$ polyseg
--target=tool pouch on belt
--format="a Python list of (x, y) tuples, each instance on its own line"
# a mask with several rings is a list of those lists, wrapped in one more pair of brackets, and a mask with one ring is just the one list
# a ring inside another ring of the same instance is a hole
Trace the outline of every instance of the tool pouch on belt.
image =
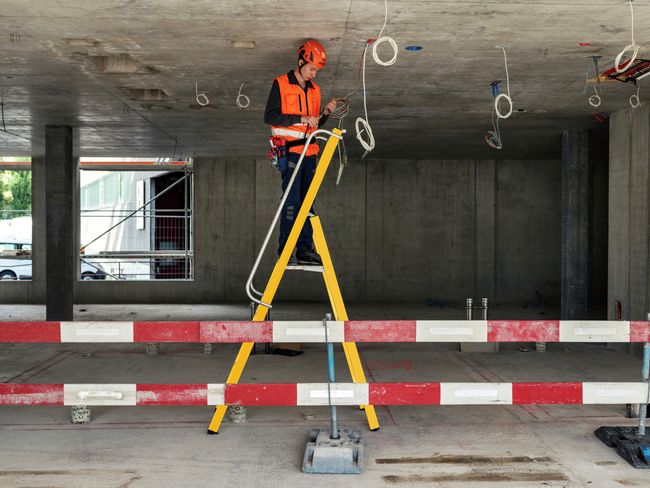
[(281, 138), (272, 136), (270, 139), (271, 148), (268, 154), (268, 156), (271, 161), (272, 165), (278, 169), (282, 175), (286, 173), (288, 165), (288, 151), (285, 140)]

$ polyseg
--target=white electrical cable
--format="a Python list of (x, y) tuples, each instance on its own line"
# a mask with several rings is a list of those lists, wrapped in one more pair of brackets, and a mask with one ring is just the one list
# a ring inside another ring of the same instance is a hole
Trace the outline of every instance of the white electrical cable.
[(209, 104), (209, 100), (205, 93), (206, 92), (200, 93), (198, 93), (198, 80), (195, 85), (195, 96), (197, 103), (201, 106), (206, 106)]
[[(362, 75), (363, 97), (364, 112), (365, 118), (357, 117), (355, 121), (356, 136), (360, 143), (367, 153), (373, 150), (375, 146), (375, 139), (370, 125), (368, 119), (366, 96), (365, 73), (366, 56), (368, 47), (368, 43), (364, 50), (362, 61)], [(367, 133), (367, 141), (361, 136), (364, 131)]]
[[(384, 23), (381, 29), (377, 39), (373, 42), (373, 48), (372, 52), (374, 61), (378, 64), (382, 66), (388, 66), (393, 65), (396, 61), (398, 53), (398, 48), (397, 44), (393, 38), (386, 36), (382, 37), (383, 32), (386, 26), (388, 15), (388, 2), (389, 1), (385, 0), (385, 18)], [(388, 61), (384, 61), (379, 58), (377, 51), (377, 46), (387, 41), (393, 50), (393, 56)]]
[[(238, 95), (236, 99), (236, 105), (240, 108), (244, 109), (249, 107), (250, 103), (250, 101), (249, 97), (241, 93), (241, 91), (243, 87), (245, 82), (242, 82), (239, 89)], [(240, 101), (240, 100), (240, 99), (244, 101)]]
[(595, 94), (589, 97), (588, 101), (591, 106), (595, 108), (597, 108), (601, 105), (602, 101), (602, 100), (595, 87), (594, 86)]
[(641, 103), (639, 95), (640, 91), (640, 87), (638, 85), (636, 94), (631, 95), (629, 99), (630, 106), (634, 109), (641, 107)]
[[(507, 93), (502, 93), (497, 96), (494, 101), (494, 105), (496, 114), (499, 118), (505, 119), (509, 118), (512, 114), (513, 110), (513, 104), (512, 100), (510, 96), (509, 75), (507, 61), (507, 57), (505, 47), (501, 46), (504, 56), (504, 60), (506, 75), (506, 89)], [(500, 112), (499, 107), (501, 99), (506, 100), (509, 105), (509, 110), (505, 115)]]
[[(364, 112), (364, 117), (356, 117), (355, 124), (356, 136), (362, 146), (365, 150), (364, 157), (375, 148), (375, 139), (368, 118), (366, 94), (365, 71), (367, 52), (369, 44), (365, 45), (362, 60), (362, 84)], [(398, 51), (397, 43), (390, 37), (382, 35), (386, 26), (388, 18), (388, 0), (385, 0), (385, 19), (377, 39), (373, 43), (373, 58), (376, 63), (382, 66), (388, 66), (392, 65), (396, 62)], [(388, 42), (393, 49), (393, 57), (387, 61), (380, 59), (377, 50), (377, 46), (384, 42)], [(366, 132), (366, 139), (361, 135)]]
[(494, 149), (499, 150), (503, 148), (502, 143), (499, 126), (499, 122), (498, 118), (495, 118), (495, 110), (492, 113), (492, 122), (494, 130), (492, 131), (486, 131), (485, 136), (485, 140), (488, 145)]
[[(598, 89), (600, 82), (600, 75), (598, 65), (598, 60), (601, 56), (591, 56), (594, 64), (595, 76), (596, 83), (593, 87), (595, 94), (588, 98), (588, 102), (592, 107), (597, 108), (601, 105), (602, 101)], [(588, 69), (586, 74), (585, 85), (583, 93), (585, 96), (587, 91), (589, 80), (590, 70)]]
[[(618, 73), (622, 73), (628, 69), (636, 60), (640, 47), (635, 41), (634, 34), (634, 11), (632, 3), (632, 0), (628, 0), (629, 2), (631, 13), (631, 44), (627, 45), (618, 55), (615, 60), (615, 68)], [(621, 68), (620, 65), (622, 58), (630, 50), (632, 53), (630, 60)]]

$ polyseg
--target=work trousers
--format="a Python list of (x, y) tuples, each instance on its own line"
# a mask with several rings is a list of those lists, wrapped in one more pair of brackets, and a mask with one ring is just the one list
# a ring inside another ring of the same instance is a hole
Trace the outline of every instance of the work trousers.
[[(291, 188), (288, 196), (282, 209), (280, 220), (280, 225), (279, 246), (278, 253), (281, 253), (287, 240), (303, 201), (311, 184), (316, 170), (317, 160), (315, 156), (309, 157), (305, 156), (295, 180)], [(312, 232), (311, 222), (307, 219), (301, 231), (297, 244), (298, 253), (313, 249)], [(296, 167), (300, 154), (289, 152), (287, 169), (282, 175), (282, 190), (284, 194), (289, 182)], [(313, 213), (313, 207), (309, 210)]]

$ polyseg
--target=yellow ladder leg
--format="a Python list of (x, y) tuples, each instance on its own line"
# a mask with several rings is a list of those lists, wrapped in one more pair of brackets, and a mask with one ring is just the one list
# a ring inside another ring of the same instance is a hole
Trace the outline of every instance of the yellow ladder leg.
[[(316, 249), (322, 260), (324, 270), (323, 275), (329, 297), (333, 310), (335, 319), (343, 321), (348, 320), (348, 316), (344, 304), (331, 258), (325, 239), (319, 216), (315, 216), (310, 218), (313, 231), (313, 238)], [(354, 383), (366, 383), (366, 380), (356, 345), (354, 342), (344, 342), (342, 344), (352, 379)], [(370, 430), (374, 431), (380, 428), (374, 406), (370, 405), (361, 405), (365, 411)]]
[[(304, 199), (281, 255), (275, 265), (263, 294), (261, 301), (267, 304), (271, 304), (274, 298), (302, 229), (307, 219), (330, 163), (342, 132), (338, 129), (333, 129), (333, 135), (329, 137), (317, 166), (312, 182)], [(255, 343), (250, 342), (241, 344), (239, 352), (228, 376), (226, 384), (236, 384), (239, 380)], [(217, 405), (208, 429), (208, 434), (217, 434), (227, 409), (227, 405)], [(268, 312), (268, 308), (259, 304), (252, 321), (264, 321)]]

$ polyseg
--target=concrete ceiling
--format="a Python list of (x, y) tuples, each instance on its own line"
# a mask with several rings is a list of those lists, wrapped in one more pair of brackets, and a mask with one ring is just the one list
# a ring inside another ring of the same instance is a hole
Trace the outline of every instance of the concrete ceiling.
[[(0, 0), (0, 77), (6, 129), (17, 136), (0, 132), (1, 155), (43, 154), (45, 124), (74, 126), (76, 154), (86, 156), (178, 156), (182, 155), (264, 156), (269, 132), (262, 119), (272, 79), (293, 67), (296, 46), (307, 37), (319, 38), (328, 47), (328, 67), (317, 76), (326, 97), (344, 95), (356, 87), (359, 60), (366, 39), (376, 37), (384, 19), (384, 1), (314, 0), (249, 1), (183, 0)], [(385, 34), (395, 38), (400, 48), (397, 62), (391, 67), (378, 66), (369, 55), (366, 74), (369, 117), (377, 143), (373, 158), (527, 158), (560, 157), (560, 131), (571, 127), (603, 128), (592, 113), (626, 108), (634, 87), (621, 83), (603, 86), (603, 104), (597, 111), (589, 106), (583, 92), (587, 68), (593, 68), (591, 55), (601, 54), (603, 66), (611, 66), (617, 53), (630, 42), (630, 10), (624, 0), (449, 0), (445, 1), (391, 0)], [(517, 112), (501, 124), (504, 149), (496, 152), (485, 144), (482, 134), (491, 127), (491, 81), (505, 78), (503, 56), (497, 45), (507, 47), (512, 96)], [(650, 37), (650, 2), (636, 0), (635, 5), (636, 40), (642, 46), (640, 56), (647, 57)], [(356, 94), (345, 127), (353, 133), (355, 117), (362, 113), (362, 94)], [(235, 100), (241, 81), (252, 103), (248, 109), (237, 108)], [(211, 107), (200, 108), (194, 97), (196, 81), (209, 98)], [(351, 132), (347, 146), (352, 157), (361, 155), (361, 148)], [(416, 43), (424, 50), (410, 53), (403, 48)], [(254, 41), (254, 48), (233, 47), (236, 43)]]

